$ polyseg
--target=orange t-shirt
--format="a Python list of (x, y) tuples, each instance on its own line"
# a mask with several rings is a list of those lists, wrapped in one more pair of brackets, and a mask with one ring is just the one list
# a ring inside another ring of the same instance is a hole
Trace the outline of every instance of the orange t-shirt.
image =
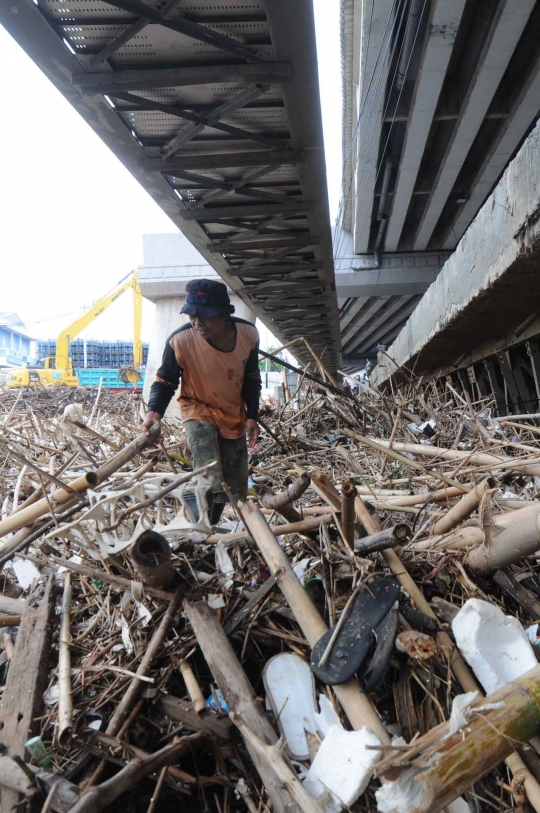
[[(234, 349), (226, 353), (215, 348), (189, 325), (184, 326), (170, 337), (169, 343), (182, 373), (179, 402), (182, 421), (193, 419), (209, 422), (216, 426), (220, 435), (227, 439), (238, 439), (245, 433), (246, 421), (246, 409), (243, 396), (246, 364), (250, 355), (257, 345), (259, 338), (257, 329), (250, 323), (233, 318), (236, 329), (236, 341)], [(259, 377), (258, 368), (254, 376)]]

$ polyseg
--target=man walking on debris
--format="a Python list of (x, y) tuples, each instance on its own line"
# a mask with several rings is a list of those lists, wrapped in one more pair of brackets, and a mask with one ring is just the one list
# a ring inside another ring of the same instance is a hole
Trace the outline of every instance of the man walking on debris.
[[(218, 522), (227, 499), (221, 483), (226, 483), (236, 499), (246, 499), (248, 483), (248, 461), (247, 446), (255, 448), (259, 432), (257, 421), (261, 383), (258, 361), (259, 337), (254, 324), (232, 316), (235, 307), (231, 305), (225, 284), (216, 280), (198, 279), (189, 282), (186, 288), (186, 302), (181, 311), (189, 316), (189, 321), (170, 336), (165, 347), (161, 365), (151, 389), (147, 413), (142, 432), (148, 435), (150, 428), (161, 420), (181, 380), (180, 410), (195, 468), (218, 460), (218, 465), (208, 471), (205, 499), (211, 524)], [(198, 522), (199, 514), (195, 492), (185, 492), (184, 498)]]

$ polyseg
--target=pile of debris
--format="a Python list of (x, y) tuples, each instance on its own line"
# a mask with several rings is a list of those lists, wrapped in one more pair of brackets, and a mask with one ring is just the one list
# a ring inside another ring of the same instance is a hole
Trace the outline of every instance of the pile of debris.
[(256, 811), (437, 811), (540, 810), (540, 669), (537, 665), (540, 586), (536, 553), (540, 548), (540, 428), (527, 419), (495, 418), (493, 401), (443, 385), (413, 383), (397, 392), (380, 393), (366, 386), (360, 394), (343, 394), (321, 366), (306, 370), (284, 404), (267, 403), (261, 411), (262, 435), (250, 462), (250, 495), (247, 502), (228, 506), (219, 527), (211, 528), (204, 512), (196, 523), (183, 497), (186, 484), (196, 485), (205, 470), (193, 471), (181, 423), (164, 420), (160, 439), (140, 435), (142, 404), (137, 394), (55, 390), (8, 391), (0, 395), (1, 499), (0, 541), (2, 626), (0, 736), (0, 813), (13, 810), (98, 811), (111, 807), (128, 811)]

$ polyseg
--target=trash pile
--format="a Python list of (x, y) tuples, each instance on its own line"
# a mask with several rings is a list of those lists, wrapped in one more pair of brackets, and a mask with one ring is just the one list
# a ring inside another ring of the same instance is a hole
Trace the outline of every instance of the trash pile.
[(397, 813), (437, 811), (540, 810), (540, 583), (537, 553), (540, 549), (540, 429), (533, 420), (495, 417), (493, 400), (443, 385), (414, 383), (384, 394), (365, 385), (359, 394), (343, 394), (321, 367), (305, 374), (283, 404), (263, 403), (259, 445), (250, 458), (250, 491), (247, 502), (227, 506), (219, 526), (211, 527), (204, 510), (196, 523), (183, 496), (207, 470), (194, 471), (180, 421), (165, 420), (160, 438), (141, 436), (142, 404), (138, 394), (56, 389), (0, 392), (0, 531), (1, 593), (0, 811), (168, 811), (355, 811)]

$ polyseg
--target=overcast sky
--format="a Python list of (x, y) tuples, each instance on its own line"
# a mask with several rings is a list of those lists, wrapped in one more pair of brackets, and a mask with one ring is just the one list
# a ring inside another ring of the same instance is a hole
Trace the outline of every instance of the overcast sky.
[[(0, 130), (0, 236), (1, 240), (0, 311), (16, 311), (36, 338), (52, 338), (142, 261), (142, 234), (175, 232), (177, 228), (0, 25), (0, 73), (2, 81), (4, 122)], [(314, 0), (316, 21), (322, 108), (332, 219), (337, 214), (341, 171), (341, 108), (339, 30), (339, 0)], [(131, 293), (127, 293), (81, 335), (109, 340), (132, 338)], [(143, 316), (143, 340), (150, 340), (154, 307), (146, 301)]]

